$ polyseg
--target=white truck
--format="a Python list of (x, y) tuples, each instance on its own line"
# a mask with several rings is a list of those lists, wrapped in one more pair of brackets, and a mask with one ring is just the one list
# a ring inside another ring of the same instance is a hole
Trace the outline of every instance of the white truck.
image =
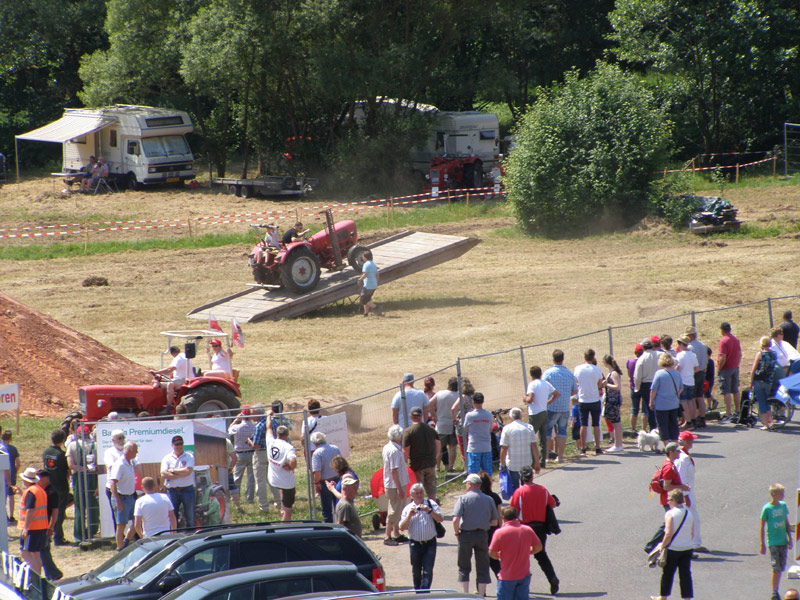
[(16, 137), (22, 139), (63, 143), (63, 172), (76, 172), (89, 163), (90, 156), (103, 157), (109, 168), (110, 175), (119, 184), (135, 189), (141, 185), (171, 183), (180, 185), (195, 177), (193, 169), (193, 156), (185, 136), (195, 129), (187, 112), (154, 107), (119, 104), (100, 108), (66, 109), (62, 118), (39, 129)]

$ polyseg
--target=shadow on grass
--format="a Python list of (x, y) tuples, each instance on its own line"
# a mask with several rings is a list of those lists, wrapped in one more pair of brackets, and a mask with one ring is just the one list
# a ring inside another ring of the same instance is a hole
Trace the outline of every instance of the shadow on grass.
[[(376, 302), (386, 317), (391, 318), (393, 314), (416, 309), (428, 309), (498, 305), (503, 303), (489, 300), (480, 300), (461, 296), (463, 297), (430, 298), (420, 298), (409, 300), (399, 300), (384, 302)], [(361, 316), (363, 312), (359, 302), (348, 299), (313, 311), (299, 318), (331, 318)]]

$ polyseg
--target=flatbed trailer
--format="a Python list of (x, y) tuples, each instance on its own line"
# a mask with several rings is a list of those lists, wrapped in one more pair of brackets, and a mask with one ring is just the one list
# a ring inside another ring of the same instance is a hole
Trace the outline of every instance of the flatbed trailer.
[(257, 194), (265, 196), (302, 196), (311, 191), (320, 184), (318, 178), (304, 177), (286, 176), (266, 176), (258, 178), (248, 179), (221, 177), (211, 177), (211, 186), (224, 186), (229, 194), (239, 197), (250, 198)]
[[(251, 322), (296, 317), (335, 302), (358, 294), (360, 290), (358, 282), (359, 274), (351, 268), (341, 271), (330, 271), (322, 274), (317, 288), (312, 292), (301, 295), (294, 294), (284, 288), (271, 289), (251, 284), (247, 289), (208, 303), (189, 312), (187, 318), (208, 320), (210, 312), (218, 321), (231, 321), (234, 317), (240, 322)], [(369, 245), (380, 274), (379, 287), (397, 279), (440, 264), (459, 257), (480, 243), (481, 239), (430, 233), (406, 231)]]

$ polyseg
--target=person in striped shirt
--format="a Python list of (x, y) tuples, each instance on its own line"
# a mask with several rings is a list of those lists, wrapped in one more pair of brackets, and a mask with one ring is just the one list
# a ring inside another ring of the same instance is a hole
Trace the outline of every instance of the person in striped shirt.
[(431, 589), (433, 571), (436, 555), (437, 539), (434, 521), (442, 522), (443, 516), (437, 503), (429, 498), (426, 501), (424, 485), (416, 482), (410, 489), (411, 502), (403, 510), (399, 525), (400, 531), (408, 531), (411, 566), (414, 589)]

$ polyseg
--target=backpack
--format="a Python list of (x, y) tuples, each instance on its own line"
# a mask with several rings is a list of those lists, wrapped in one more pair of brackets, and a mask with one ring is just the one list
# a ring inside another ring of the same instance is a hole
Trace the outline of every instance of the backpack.
[(771, 352), (762, 352), (758, 365), (753, 375), (753, 380), (764, 381), (769, 381), (772, 377), (776, 362)]
[(649, 489), (653, 492), (660, 495), (660, 494), (664, 493), (662, 474), (663, 470), (663, 466), (662, 464), (653, 475), (650, 482)]

